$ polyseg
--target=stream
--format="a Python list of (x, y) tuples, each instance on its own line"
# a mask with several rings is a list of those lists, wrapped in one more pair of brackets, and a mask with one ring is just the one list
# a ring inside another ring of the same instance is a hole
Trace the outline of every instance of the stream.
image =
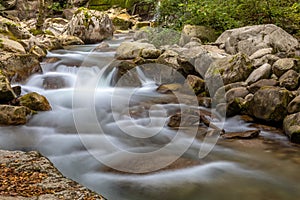
[[(143, 70), (137, 72), (143, 86), (136, 88), (111, 86), (111, 81), (114, 71), (106, 67), (113, 60), (117, 46), (122, 42), (130, 39), (121, 34), (108, 41), (110, 48), (103, 52), (99, 51), (93, 51), (97, 45), (89, 45), (75, 46), (49, 52), (46, 61), (42, 63), (43, 74), (34, 74), (25, 84), (21, 85), (23, 94), (34, 91), (46, 96), (52, 106), (52, 110), (48, 112), (41, 112), (31, 118), (27, 125), (0, 127), (0, 147), (9, 150), (38, 151), (48, 158), (64, 175), (101, 194), (109, 200), (173, 200), (226, 199), (230, 200), (239, 199), (249, 200), (258, 199), (266, 200), (271, 199), (293, 200), (300, 199), (300, 147), (290, 143), (280, 130), (264, 125), (257, 125), (245, 122), (240, 116), (227, 119), (224, 123), (218, 122), (225, 131), (242, 131), (256, 129), (262, 129), (259, 138), (250, 140), (229, 140), (219, 139), (217, 144), (212, 144), (203, 137), (199, 136), (198, 128), (192, 126), (182, 130), (175, 130), (166, 126), (169, 114), (181, 109), (191, 109), (195, 106), (172, 103), (168, 104), (158, 99), (167, 99), (166, 95), (156, 92), (157, 83), (149, 78)], [(199, 158), (201, 149), (206, 152), (204, 156)]]

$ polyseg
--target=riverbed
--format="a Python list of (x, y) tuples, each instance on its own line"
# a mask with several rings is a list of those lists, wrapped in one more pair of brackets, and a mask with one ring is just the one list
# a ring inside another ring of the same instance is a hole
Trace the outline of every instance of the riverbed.
[(202, 135), (197, 125), (182, 129), (173, 129), (167, 126), (169, 114), (182, 109), (206, 109), (193, 104), (167, 103), (169, 96), (157, 92), (157, 82), (148, 78), (145, 71), (140, 71), (138, 75), (142, 85), (134, 88), (119, 85), (111, 86), (114, 70), (106, 67), (114, 60), (115, 50), (121, 42), (131, 40), (125, 35), (116, 35), (112, 40), (106, 41), (110, 46), (104, 51), (94, 50), (98, 45), (90, 45), (74, 46), (49, 52), (46, 59), (42, 64), (43, 73), (33, 75), (26, 83), (21, 85), (23, 94), (34, 91), (46, 96), (52, 107), (51, 111), (38, 113), (31, 118), (27, 125), (19, 126), (0, 127), (0, 147), (9, 150), (21, 150), (26, 151), (37, 150), (50, 159), (57, 168), (66, 176), (101, 194), (111, 200), (145, 200), (164, 199), (168, 200), (231, 199), (300, 199), (300, 176), (299, 172), (300, 160), (300, 150), (298, 145), (290, 143), (280, 129), (264, 125), (259, 125), (244, 121), (241, 116), (214, 122), (228, 132), (261, 129), (260, 137), (250, 140), (227, 140), (217, 137), (212, 140)]

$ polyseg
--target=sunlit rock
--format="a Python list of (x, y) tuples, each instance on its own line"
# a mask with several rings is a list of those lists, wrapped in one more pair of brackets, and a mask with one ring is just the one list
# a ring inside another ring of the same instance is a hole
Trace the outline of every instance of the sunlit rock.
[(4, 105), (0, 105), (0, 124), (3, 125), (17, 125), (26, 124), (27, 120), (31, 113), (31, 110), (28, 108), (24, 106), (18, 106)]
[(264, 25), (259, 25), (249, 26), (233, 29), (227, 30), (221, 34), (221, 35), (216, 41), (216, 43), (225, 44), (225, 49), (227, 53), (234, 54), (241, 52), (246, 54), (249, 56), (259, 50), (272, 47), (276, 51), (281, 51), (285, 52), (294, 51), (299, 44), (296, 38), (295, 38), (281, 28), (275, 25), (271, 24)]
[(21, 106), (24, 106), (30, 108), (31, 110), (38, 111), (47, 111), (51, 110), (51, 107), (47, 99), (43, 96), (35, 92), (32, 92), (20, 97), (18, 100), (19, 100)]
[(69, 35), (76, 36), (86, 43), (95, 43), (103, 41), (105, 39), (111, 38), (113, 35), (114, 28), (111, 20), (108, 16), (108, 15), (102, 12), (91, 10), (90, 10), (83, 8), (79, 8), (75, 13), (74, 15), (67, 25), (64, 34)]

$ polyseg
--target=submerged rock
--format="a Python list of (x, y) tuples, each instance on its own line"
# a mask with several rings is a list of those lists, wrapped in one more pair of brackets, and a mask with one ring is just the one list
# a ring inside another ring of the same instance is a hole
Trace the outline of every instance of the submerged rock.
[(255, 138), (259, 136), (260, 130), (248, 130), (250, 131), (238, 132), (227, 132), (221, 136), (224, 138), (227, 139), (251, 139)]
[(281, 122), (287, 114), (287, 107), (291, 100), (292, 100), (292, 96), (290, 92), (287, 90), (283, 88), (275, 87), (263, 87), (255, 93), (252, 100), (250, 101), (248, 109), (249, 114), (259, 119), (265, 120), (266, 121)]
[(29, 93), (23, 96), (18, 99), (20, 103), (21, 106), (25, 106), (31, 109), (31, 110), (38, 111), (47, 111), (51, 110), (51, 107), (47, 99), (43, 96), (35, 92), (31, 92), (33, 93)]
[(292, 142), (296, 143), (300, 143), (300, 112), (296, 113), (291, 115), (289, 115), (284, 119), (283, 124), (284, 130), (286, 134)]
[(31, 113), (32, 113), (30, 109), (24, 106), (18, 106), (4, 105), (0, 105), (0, 124), (3, 125), (19, 125), (26, 124), (27, 120)]

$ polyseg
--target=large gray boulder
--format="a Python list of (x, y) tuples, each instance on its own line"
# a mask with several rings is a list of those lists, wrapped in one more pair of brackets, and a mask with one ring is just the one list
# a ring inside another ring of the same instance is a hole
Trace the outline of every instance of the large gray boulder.
[(255, 52), (260, 49), (268, 48), (272, 47), (276, 51), (281, 52), (279, 51), (288, 52), (293, 51), (299, 44), (298, 40), (289, 34), (281, 28), (275, 25), (271, 24), (264, 25), (260, 25), (248, 26), (240, 28), (228, 30), (223, 33), (216, 41), (216, 43), (224, 44), (226, 52), (230, 54), (235, 54), (239, 52), (242, 52), (250, 56)]
[(146, 58), (152, 57), (157, 58), (160, 54), (160, 50), (156, 49), (156, 48), (153, 44), (136, 42), (124, 42), (117, 48), (115, 57), (118, 59), (122, 60), (133, 59), (143, 55)]
[(104, 39), (111, 38), (113, 35), (114, 28), (111, 20), (108, 15), (102, 12), (91, 10), (89, 10), (85, 8), (79, 8), (75, 13), (74, 15), (67, 25), (64, 34), (69, 35), (76, 36), (83, 40), (86, 43), (97, 43), (103, 41)]
[(297, 113), (289, 115), (284, 119), (283, 124), (284, 129), (285, 133), (289, 138), (291, 141), (292, 142), (296, 143), (300, 143), (300, 112)]
[(287, 109), (288, 105), (292, 99), (292, 93), (287, 90), (283, 88), (275, 87), (263, 87), (257, 91), (254, 95), (252, 99), (249, 104), (248, 111), (248, 113), (255, 117), (256, 118), (267, 121), (277, 122), (281, 122), (287, 114)]
[(216, 60), (216, 61), (211, 64), (205, 75), (205, 80), (207, 84), (211, 89), (210, 90), (213, 94), (218, 89), (219, 85), (218, 83), (218, 85), (214, 87), (215, 83), (217, 82), (221, 82), (225, 85), (236, 82), (245, 81), (254, 69), (253, 65), (251, 61), (248, 57), (247, 55), (240, 53), (235, 55)]

